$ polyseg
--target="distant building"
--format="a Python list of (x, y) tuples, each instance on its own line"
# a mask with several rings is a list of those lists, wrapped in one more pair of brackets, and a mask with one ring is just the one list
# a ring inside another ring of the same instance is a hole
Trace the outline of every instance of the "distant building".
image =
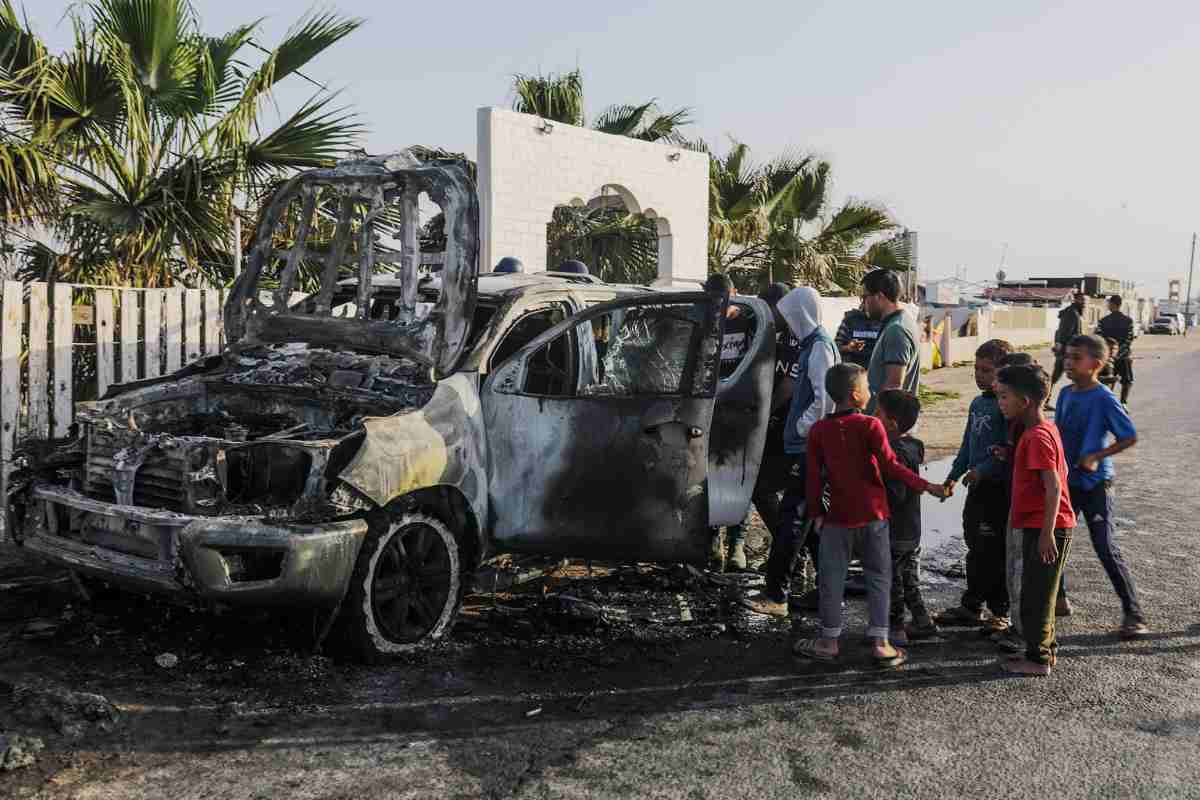
[(926, 282), (922, 285), (924, 292), (924, 302), (933, 305), (959, 305), (964, 294), (974, 294), (976, 287), (956, 278), (945, 278)]
[(1040, 283), (1028, 285), (1022, 282), (1002, 282), (999, 287), (986, 289), (984, 294), (990, 301), (1007, 304), (1039, 307), (1060, 308), (1070, 304), (1072, 297), (1077, 290), (1073, 287), (1048, 287)]

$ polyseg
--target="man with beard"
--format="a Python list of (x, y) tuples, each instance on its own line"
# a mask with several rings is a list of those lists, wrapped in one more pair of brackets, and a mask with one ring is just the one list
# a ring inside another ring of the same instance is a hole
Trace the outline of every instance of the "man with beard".
[(891, 270), (877, 269), (866, 274), (862, 282), (863, 306), (869, 317), (880, 322), (880, 332), (866, 369), (871, 400), (867, 412), (874, 415), (879, 393), (887, 389), (901, 389), (918, 397), (920, 374), (920, 334), (915, 320), (899, 303), (900, 283), (896, 274)]

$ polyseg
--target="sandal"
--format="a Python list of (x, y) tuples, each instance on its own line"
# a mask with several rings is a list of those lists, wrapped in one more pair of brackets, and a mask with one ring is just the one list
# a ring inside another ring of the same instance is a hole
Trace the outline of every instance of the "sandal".
[[(1007, 655), (1002, 658), (1002, 662), (1014, 662), (1026, 660), (1026, 656), (1022, 653), (1015, 653)], [(1057, 658), (1056, 654), (1051, 655), (1047, 665), (1053, 668), (1057, 663)]]
[(1009, 659), (1003, 660), (1000, 664), (1001, 668), (1008, 674), (1029, 677), (1048, 677), (1051, 673), (1053, 668), (1053, 664), (1038, 664), (1028, 661), (1022, 657), (1017, 659)]
[(876, 667), (883, 669), (891, 669), (899, 667), (908, 661), (908, 656), (907, 651), (903, 649), (894, 647), (895, 655), (891, 656), (872, 656)]
[(793, 645), (792, 652), (794, 656), (802, 657), (815, 661), (827, 663), (835, 662), (838, 658), (838, 654), (833, 654), (817, 649), (818, 639), (804, 639), (798, 641)]

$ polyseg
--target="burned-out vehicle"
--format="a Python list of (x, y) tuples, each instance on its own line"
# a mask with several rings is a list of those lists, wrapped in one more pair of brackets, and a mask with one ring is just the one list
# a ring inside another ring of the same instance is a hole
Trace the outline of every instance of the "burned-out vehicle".
[[(225, 306), (226, 346), (222, 354), (162, 378), (116, 386), (100, 401), (79, 404), (76, 433), (67, 441), (34, 444), (8, 508), (16, 539), (27, 549), (93, 580), (207, 602), (324, 609), (338, 638), (365, 658), (407, 651), (446, 633), (474, 570), (496, 553), (531, 553), (614, 561), (704, 562), (712, 527), (739, 522), (747, 510), (765, 437), (773, 370), (774, 324), (766, 304), (720, 291), (663, 291), (608, 284), (580, 275), (478, 275), (478, 208), (474, 188), (461, 163), (397, 156), (358, 160), (303, 174), (281, 189), (264, 214), (250, 257)], [(416, 220), (422, 192), (445, 214), (445, 266), (438, 274), (420, 275)], [(722, 377), (720, 365), (723, 320), (731, 301), (754, 323), (743, 358)], [(291, 296), (301, 274), (313, 275), (319, 288), (298, 301)]]

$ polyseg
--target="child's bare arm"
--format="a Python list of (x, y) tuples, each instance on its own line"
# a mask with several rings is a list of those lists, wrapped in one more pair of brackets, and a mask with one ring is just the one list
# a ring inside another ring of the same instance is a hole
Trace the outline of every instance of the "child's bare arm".
[(1056, 470), (1040, 470), (1045, 493), (1044, 498), (1044, 509), (1041, 534), (1039, 541), (1039, 553), (1044, 563), (1050, 564), (1057, 560), (1058, 552), (1055, 536), (1055, 524), (1062, 495), (1063, 488)]

